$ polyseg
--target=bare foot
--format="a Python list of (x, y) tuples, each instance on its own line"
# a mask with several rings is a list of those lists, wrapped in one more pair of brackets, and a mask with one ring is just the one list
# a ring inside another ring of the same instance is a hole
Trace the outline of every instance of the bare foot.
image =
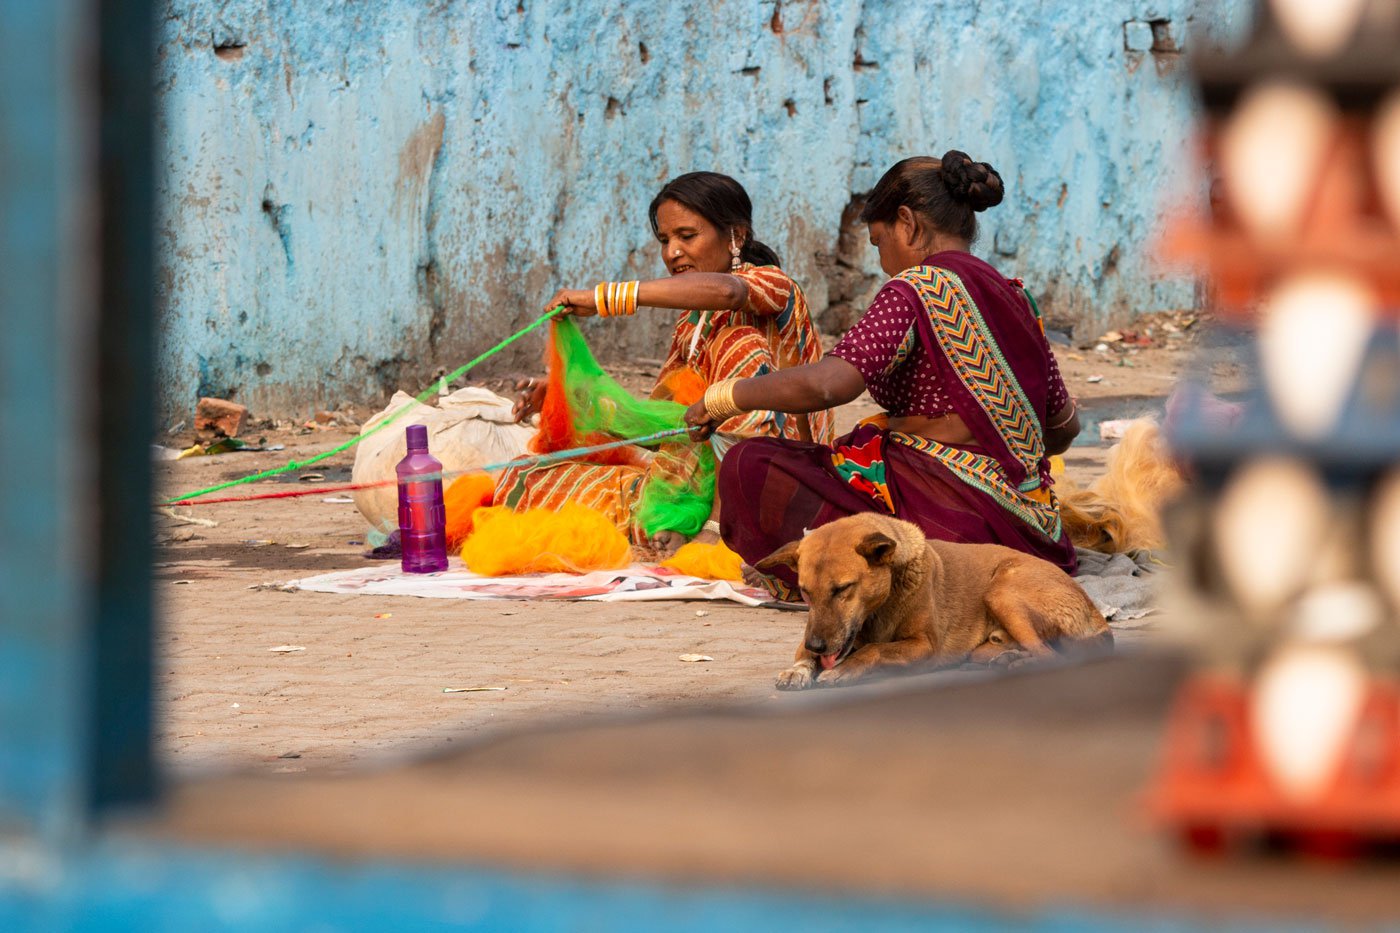
[(656, 550), (661, 560), (670, 559), (687, 541), (686, 536), (677, 531), (668, 530), (660, 532), (654, 536), (651, 543)]

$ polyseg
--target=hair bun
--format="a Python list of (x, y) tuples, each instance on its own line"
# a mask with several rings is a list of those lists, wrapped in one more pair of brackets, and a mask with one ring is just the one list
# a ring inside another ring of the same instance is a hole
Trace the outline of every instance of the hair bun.
[(980, 212), (1001, 202), (1005, 193), (1001, 177), (988, 163), (974, 162), (964, 151), (950, 150), (942, 156), (940, 174), (950, 193), (955, 199), (966, 202), (975, 211)]

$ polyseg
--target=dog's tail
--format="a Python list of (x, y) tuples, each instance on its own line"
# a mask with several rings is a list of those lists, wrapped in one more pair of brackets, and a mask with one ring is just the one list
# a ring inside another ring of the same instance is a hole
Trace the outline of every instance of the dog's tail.
[(1186, 483), (1185, 476), (1170, 455), (1159, 425), (1151, 417), (1136, 420), (1108, 453), (1106, 473), (1086, 489), (1078, 489), (1062, 478), (1059, 500), (1064, 528), (1076, 546), (1111, 553), (1160, 548), (1165, 542), (1160, 515), (1163, 505), (1182, 490)]

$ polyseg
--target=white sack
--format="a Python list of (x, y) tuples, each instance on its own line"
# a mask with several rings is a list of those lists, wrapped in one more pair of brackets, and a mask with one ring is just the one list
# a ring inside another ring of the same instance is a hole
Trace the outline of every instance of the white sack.
[[(356, 484), (394, 480), (396, 464), (406, 455), (405, 427), (422, 423), (428, 427), (429, 452), (442, 462), (446, 473), (454, 473), (523, 456), (535, 429), (515, 423), (511, 413), (513, 402), (480, 387), (465, 387), (441, 398), (437, 408), (417, 403), (391, 425), (358, 444), (351, 480)], [(353, 491), (356, 506), (372, 527), (388, 534), (398, 526), (396, 485)], [(415, 402), (413, 397), (401, 391), (395, 394), (387, 408), (367, 421), (362, 428), (363, 435), (400, 408)]]

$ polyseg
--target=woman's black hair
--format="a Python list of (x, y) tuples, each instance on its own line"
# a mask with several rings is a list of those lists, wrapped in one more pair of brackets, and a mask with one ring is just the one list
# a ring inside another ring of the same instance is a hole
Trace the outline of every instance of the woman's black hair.
[(657, 215), (659, 207), (664, 201), (674, 201), (702, 216), (723, 233), (739, 226), (745, 230), (744, 239), (740, 246), (740, 259), (758, 265), (780, 265), (779, 257), (772, 249), (754, 238), (751, 200), (740, 183), (727, 175), (711, 172), (693, 172), (678, 176), (666, 183), (652, 201), (649, 208), (649, 217), (654, 234), (658, 234)]
[(990, 164), (973, 161), (965, 152), (950, 150), (940, 159), (924, 156), (908, 158), (897, 163), (886, 172), (871, 193), (860, 216), (861, 222), (893, 222), (900, 206), (906, 206), (940, 232), (972, 242), (977, 234), (976, 213), (1000, 203), (1004, 195), (1002, 178)]

